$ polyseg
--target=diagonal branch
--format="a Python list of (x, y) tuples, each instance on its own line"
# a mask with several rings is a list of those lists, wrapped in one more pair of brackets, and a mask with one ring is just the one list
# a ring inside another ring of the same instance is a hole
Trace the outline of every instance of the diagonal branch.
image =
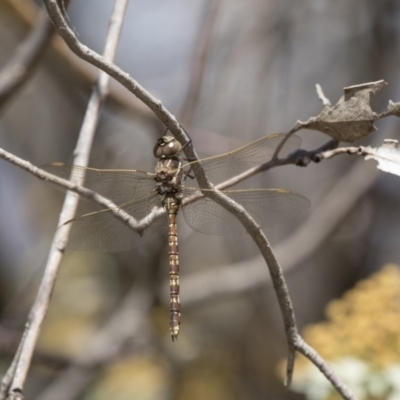
[(316, 366), (331, 383), (342, 397), (343, 399), (348, 400), (356, 400), (356, 398), (341, 380), (337, 376), (336, 374), (328, 363), (310, 346), (299, 336), (295, 339), (295, 346), (296, 350), (302, 354), (316, 365)]
[(289, 350), (287, 368), (287, 384), (290, 385), (294, 368), (295, 338), (299, 336), (292, 304), (287, 286), (283, 274), (282, 268), (279, 264), (277, 259), (268, 240), (257, 223), (247, 211), (241, 206), (217, 190), (216, 191), (204, 192), (204, 194), (212, 199), (236, 216), (245, 227), (248, 233), (256, 243), (268, 267), (271, 277), (272, 282), (278, 301), (281, 311)]
[[(71, 191), (88, 200), (96, 203), (108, 210), (116, 218), (136, 232), (141, 232), (145, 229), (157, 218), (165, 214), (165, 211), (161, 208), (154, 211), (140, 221), (138, 221), (131, 215), (124, 211), (121, 204), (118, 205), (114, 203), (109, 199), (92, 190), (86, 188), (74, 182), (58, 177), (43, 170), (35, 166), (29, 162), (18, 157), (0, 148), (0, 157), (9, 162), (23, 169), (38, 178), (56, 185), (64, 189)], [(60, 217), (59, 227), (67, 227), (73, 218), (72, 217), (63, 221)]]
[[(23, 389), (40, 329), (46, 315), (61, 260), (63, 256), (68, 238), (69, 229), (63, 229), (56, 232), (48, 257), (43, 278), (35, 301), (31, 309), (22, 339), (17, 353), (11, 367), (3, 380), (0, 395), (0, 399), (14, 400), (23, 398)], [(74, 163), (80, 165), (87, 165), (90, 151), (101, 108), (106, 95), (109, 78), (107, 74), (101, 72), (93, 89), (74, 154)], [(114, 59), (127, 4), (127, 0), (116, 0), (110, 22), (104, 53), (106, 59)], [(70, 192), (66, 197), (59, 221), (64, 221), (73, 218), (77, 208), (78, 198)]]
[[(49, 15), (57, 31), (72, 51), (81, 58), (97, 67), (111, 76), (131, 92), (151, 109), (158, 118), (164, 123), (179, 142), (183, 144), (189, 141), (188, 137), (178, 123), (176, 119), (164, 106), (161, 101), (152, 95), (127, 73), (108, 60), (81, 43), (67, 23), (62, 12), (59, 7), (57, 0), (43, 0)], [(197, 155), (190, 146), (186, 146), (184, 151), (188, 159), (194, 160), (198, 159)]]
[(259, 250), (267, 264), (271, 276), (272, 284), (276, 294), (283, 319), (286, 336), (288, 344), (288, 357), (285, 384), (290, 386), (294, 370), (295, 352), (299, 351), (315, 364), (332, 384), (344, 399), (349, 400), (355, 400), (354, 396), (349, 389), (334, 372), (323, 358), (319, 356), (317, 352), (305, 343), (298, 332), (293, 308), (288, 289), (283, 273), (282, 269), (273, 251), (267, 238), (262, 231), (260, 227), (247, 211), (241, 206), (217, 190), (203, 193), (207, 196), (211, 198), (223, 207), (235, 215), (241, 222), (245, 226), (248, 233), (258, 246)]

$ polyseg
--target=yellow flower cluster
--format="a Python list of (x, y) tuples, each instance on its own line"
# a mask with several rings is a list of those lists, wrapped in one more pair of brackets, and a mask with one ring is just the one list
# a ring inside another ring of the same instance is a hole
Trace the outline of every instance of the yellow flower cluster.
[[(346, 357), (352, 357), (362, 360), (372, 367), (380, 369), (393, 364), (400, 364), (400, 267), (393, 265), (387, 265), (382, 270), (356, 285), (353, 289), (347, 292), (341, 299), (330, 302), (327, 307), (326, 314), (328, 321), (311, 325), (304, 330), (303, 335), (306, 341), (312, 346), (327, 360), (332, 361)], [(303, 360), (299, 360), (297, 367), (305, 366)]]

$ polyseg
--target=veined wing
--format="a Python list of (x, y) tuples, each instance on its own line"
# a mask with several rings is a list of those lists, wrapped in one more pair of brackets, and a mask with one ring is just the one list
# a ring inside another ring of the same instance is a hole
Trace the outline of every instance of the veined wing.
[[(141, 198), (147, 194), (151, 195), (155, 187), (154, 174), (138, 170), (106, 169), (97, 169), (59, 163), (52, 163), (41, 166), (41, 169), (67, 180), (76, 180), (83, 181), (81, 185), (98, 193), (112, 200), (117, 205)], [(64, 190), (60, 186), (51, 184), (59, 189)]]
[[(168, 221), (165, 213), (155, 220), (141, 233), (136, 232), (123, 223), (114, 216), (108, 208), (100, 211), (89, 213), (66, 222), (58, 229), (62, 229), (72, 223), (68, 248), (79, 250), (85, 250), (111, 252), (125, 251), (139, 246), (166, 232), (168, 228)], [(161, 206), (158, 194), (154, 192), (151, 197), (146, 195), (142, 200), (125, 203), (119, 207), (139, 221), (150, 213), (153, 208)]]
[[(299, 194), (282, 189), (252, 189), (248, 190), (226, 190), (220, 191), (235, 201), (243, 206), (262, 228), (290, 220), (303, 214), (310, 207), (310, 201), (305, 197)], [(208, 234), (219, 235), (229, 234), (233, 235), (246, 233), (246, 230), (236, 217), (214, 201), (208, 198), (202, 198), (198, 200), (183, 206), (183, 215), (188, 225), (193, 229), (200, 232)], [(200, 193), (193, 188), (184, 188), (185, 197)]]
[[(260, 165), (269, 161), (278, 147), (288, 134), (273, 134), (257, 140), (230, 152), (198, 161), (186, 164), (182, 167), (186, 170), (193, 168), (200, 163), (203, 167), (210, 182), (216, 185), (255, 166)], [(279, 157), (284, 157), (299, 148), (301, 141), (301, 137), (292, 134), (285, 143), (279, 153)], [(198, 187), (197, 181), (193, 179), (189, 185)]]

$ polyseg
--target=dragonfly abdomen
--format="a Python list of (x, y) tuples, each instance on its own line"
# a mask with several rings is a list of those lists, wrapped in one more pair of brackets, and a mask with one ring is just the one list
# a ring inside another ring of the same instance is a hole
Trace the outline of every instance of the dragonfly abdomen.
[(178, 238), (178, 233), (176, 220), (180, 205), (178, 200), (172, 196), (165, 199), (165, 205), (168, 215), (169, 231), (168, 235), (169, 251), (170, 296), (170, 331), (172, 339), (173, 340), (177, 339), (179, 333), (181, 314), (181, 310), (179, 293), (180, 289), (179, 280), (179, 261)]

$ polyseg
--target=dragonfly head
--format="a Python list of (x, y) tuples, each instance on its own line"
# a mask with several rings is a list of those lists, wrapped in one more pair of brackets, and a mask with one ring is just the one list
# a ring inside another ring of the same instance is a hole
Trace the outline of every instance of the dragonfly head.
[(166, 135), (157, 140), (155, 147), (154, 145), (153, 153), (156, 158), (170, 158), (175, 156), (182, 150), (182, 145), (171, 135)]

